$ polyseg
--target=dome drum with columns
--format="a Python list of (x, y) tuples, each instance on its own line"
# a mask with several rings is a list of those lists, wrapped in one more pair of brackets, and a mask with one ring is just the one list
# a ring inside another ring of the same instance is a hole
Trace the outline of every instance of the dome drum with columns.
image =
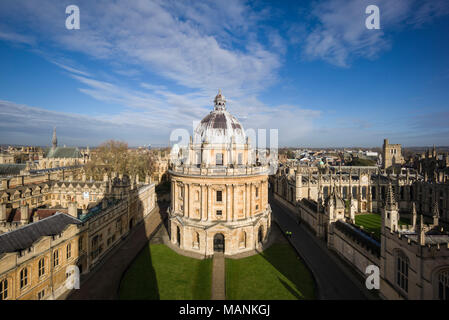
[(255, 164), (250, 140), (246, 137), (243, 127), (236, 118), (227, 111), (225, 97), (219, 92), (215, 99), (214, 109), (202, 120), (194, 131), (194, 137), (190, 140), (184, 160), (172, 162), (169, 172), (171, 177), (171, 206), (169, 211), (171, 242), (184, 250), (208, 256), (222, 250), (226, 256), (262, 248), (271, 226), (271, 211), (268, 201), (268, 166)]

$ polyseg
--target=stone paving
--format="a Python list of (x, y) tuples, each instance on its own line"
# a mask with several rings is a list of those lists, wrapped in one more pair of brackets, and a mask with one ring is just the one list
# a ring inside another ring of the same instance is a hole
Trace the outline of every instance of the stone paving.
[(211, 300), (226, 300), (225, 289), (225, 261), (224, 254), (220, 252), (216, 252), (213, 257), (212, 283), (211, 290), (212, 290), (211, 295)]

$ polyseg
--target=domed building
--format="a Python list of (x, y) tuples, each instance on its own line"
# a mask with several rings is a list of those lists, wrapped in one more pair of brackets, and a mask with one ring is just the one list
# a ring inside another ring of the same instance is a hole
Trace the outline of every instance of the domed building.
[(209, 257), (215, 252), (222, 252), (226, 255), (232, 255), (261, 248), (266, 239), (271, 226), (271, 209), (268, 202), (268, 166), (256, 163), (251, 142), (238, 120), (227, 111), (225, 97), (219, 92), (215, 99), (214, 109), (202, 120), (194, 131), (183, 158), (179, 157), (170, 164), (171, 190), (171, 206), (169, 210), (169, 225), (171, 242), (186, 251), (195, 252)]

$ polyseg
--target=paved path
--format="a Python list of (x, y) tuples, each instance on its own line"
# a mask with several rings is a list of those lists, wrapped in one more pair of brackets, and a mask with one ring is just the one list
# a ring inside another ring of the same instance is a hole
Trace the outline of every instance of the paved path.
[(302, 224), (297, 224), (296, 220), (291, 214), (289, 210), (271, 197), (270, 202), (273, 214), (273, 216), (283, 232), (288, 231), (292, 231), (292, 237), (289, 239), (292, 244), (311, 270), (317, 283), (319, 299), (327, 300), (330, 299), (340, 299), (338, 300), (349, 299), (358, 300), (371, 298), (370, 294), (361, 286), (365, 283), (359, 284), (360, 280), (356, 277), (349, 274), (351, 270), (345, 270), (345, 266), (334, 258), (324, 244), (320, 245), (319, 240), (314, 237)]
[(211, 300), (226, 300), (225, 293), (225, 259), (223, 253), (214, 253), (213, 259), (212, 282), (212, 287)]
[(119, 247), (113, 249), (113, 252), (108, 253), (101, 265), (97, 267), (88, 274), (88, 278), (82, 282), (79, 290), (74, 290), (68, 295), (67, 299), (72, 300), (111, 300), (118, 299), (118, 292), (122, 275), (142, 248), (147, 244), (150, 237), (161, 223), (165, 215), (166, 206), (159, 209), (157, 208), (145, 219), (144, 223), (137, 225)]

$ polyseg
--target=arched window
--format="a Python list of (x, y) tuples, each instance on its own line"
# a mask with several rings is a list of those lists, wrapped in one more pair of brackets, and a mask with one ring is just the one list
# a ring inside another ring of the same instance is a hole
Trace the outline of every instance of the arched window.
[(329, 191), (328, 187), (326, 185), (323, 189), (323, 195), (325, 199), (328, 197)]
[(401, 288), (404, 292), (408, 292), (408, 277), (409, 265), (409, 261), (406, 255), (401, 251), (397, 251), (395, 256), (396, 260), (395, 271), (396, 269), (396, 285)]
[(28, 283), (28, 272), (27, 268), (25, 268), (20, 271), (20, 288), (21, 288), (25, 287)]
[(438, 283), (437, 285), (438, 295), (438, 299), (443, 300), (449, 300), (449, 269), (445, 269), (445, 270), (439, 272), (438, 275), (437, 279)]
[(357, 187), (352, 187), (352, 196), (353, 198), (357, 198)]
[(68, 245), (67, 243), (66, 252), (66, 257), (67, 259), (71, 258), (71, 243), (69, 243)]
[(6, 300), (8, 297), (8, 280), (6, 279), (4, 279), (0, 281), (0, 300)]
[(40, 277), (44, 275), (45, 273), (45, 262), (44, 258), (41, 258), (38, 263), (38, 276)]
[(372, 200), (376, 200), (376, 187), (374, 186), (371, 187), (371, 192)]

